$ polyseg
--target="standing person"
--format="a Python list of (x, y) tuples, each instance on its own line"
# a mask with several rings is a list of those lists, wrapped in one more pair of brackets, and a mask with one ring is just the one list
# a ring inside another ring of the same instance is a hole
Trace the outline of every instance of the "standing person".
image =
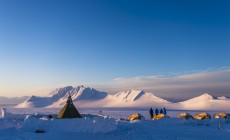
[(163, 111), (164, 115), (168, 114), (167, 113), (166, 109), (165, 108), (164, 106)]
[(149, 113), (150, 113), (150, 117), (153, 118), (153, 110), (154, 109), (150, 108)]
[(163, 109), (161, 108), (160, 110), (160, 114), (163, 114)]
[(155, 110), (155, 114), (158, 115), (159, 113), (159, 111), (157, 107)]

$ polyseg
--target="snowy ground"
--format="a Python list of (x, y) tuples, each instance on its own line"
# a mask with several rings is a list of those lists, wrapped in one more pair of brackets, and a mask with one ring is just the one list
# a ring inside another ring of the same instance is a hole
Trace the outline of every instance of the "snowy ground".
[[(168, 111), (168, 115), (172, 118), (155, 121), (157, 120), (150, 120), (147, 108), (132, 109), (130, 108), (112, 108), (108, 109), (98, 108), (94, 109), (90, 108), (80, 108), (79, 111), (82, 114), (95, 114), (93, 115), (86, 115), (81, 119), (48, 119), (41, 114), (49, 115), (50, 114), (57, 114), (60, 109), (47, 109), (43, 108), (37, 109), (25, 109), (7, 108), (7, 111), (13, 114), (7, 118), (0, 118), (0, 140), (34, 140), (67, 139), (82, 139), (86, 140), (95, 139), (126, 140), (132, 139), (133, 140), (153, 140), (157, 139), (166, 140), (205, 140), (230, 139), (230, 123), (228, 123), (223, 120), (217, 120), (213, 119), (208, 121), (185, 121), (182, 119), (176, 119), (175, 116), (183, 111)], [(132, 122), (119, 120), (119, 118), (126, 118), (136, 112), (140, 113), (146, 117), (146, 120)], [(38, 129), (44, 130), (46, 132), (40, 134), (33, 132)], [(102, 110), (102, 114), (108, 117), (101, 117), (96, 115)], [(193, 115), (199, 112), (197, 111), (186, 111)], [(219, 122), (221, 122), (221, 129), (218, 129)], [(212, 114), (217, 112), (208, 111), (208, 113)]]

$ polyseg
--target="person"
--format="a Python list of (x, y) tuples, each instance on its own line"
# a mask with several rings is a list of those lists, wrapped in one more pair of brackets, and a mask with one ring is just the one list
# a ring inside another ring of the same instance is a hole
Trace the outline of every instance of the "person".
[(155, 114), (158, 115), (159, 113), (159, 111), (157, 107), (155, 110)]
[(168, 114), (167, 113), (166, 109), (165, 108), (164, 106), (163, 111), (164, 115)]
[(154, 109), (150, 108), (149, 113), (150, 113), (150, 117), (153, 118), (153, 110)]
[(163, 109), (161, 108), (160, 110), (160, 114), (163, 114)]

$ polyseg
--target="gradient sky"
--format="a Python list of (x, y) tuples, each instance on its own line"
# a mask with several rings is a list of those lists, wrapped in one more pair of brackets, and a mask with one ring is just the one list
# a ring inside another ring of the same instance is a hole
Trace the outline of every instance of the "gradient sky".
[[(61, 0), (0, 0), (0, 96), (17, 96), (37, 94), (43, 94), (45, 91), (62, 86), (83, 84), (97, 87), (109, 85), (113, 87), (111, 83), (117, 82), (117, 78), (134, 78), (140, 76), (144, 77), (161, 75), (161, 77), (174, 77), (186, 73), (194, 73), (202, 71), (215, 71), (224, 68), (229, 70), (230, 62), (230, 2), (223, 0), (173, 0), (101, 0)], [(202, 92), (196, 89), (189, 94)], [(230, 92), (220, 92), (224, 95), (230, 94)], [(174, 97), (176, 93), (172, 95), (166, 94), (170, 97)], [(136, 88), (127, 86), (127, 88)]]

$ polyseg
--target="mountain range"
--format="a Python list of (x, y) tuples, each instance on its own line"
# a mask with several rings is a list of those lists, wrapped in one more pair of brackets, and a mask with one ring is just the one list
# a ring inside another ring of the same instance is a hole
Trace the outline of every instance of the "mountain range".
[(150, 93), (140, 90), (131, 90), (120, 92), (116, 94), (112, 95), (105, 92), (102, 92), (90, 87), (78, 86), (76, 87), (69, 86), (65, 87), (56, 89), (49, 94), (45, 97), (32, 96), (25, 101), (21, 103), (16, 106), (18, 108), (37, 108), (41, 107), (52, 108), (58, 108), (63, 106), (66, 102), (68, 96), (71, 95), (74, 103), (77, 107), (166, 107), (170, 109), (191, 110), (229, 110), (230, 102), (230, 98), (224, 97), (215, 97), (207, 93), (202, 95), (185, 101), (177, 102), (171, 102), (156, 96), (152, 93)]

